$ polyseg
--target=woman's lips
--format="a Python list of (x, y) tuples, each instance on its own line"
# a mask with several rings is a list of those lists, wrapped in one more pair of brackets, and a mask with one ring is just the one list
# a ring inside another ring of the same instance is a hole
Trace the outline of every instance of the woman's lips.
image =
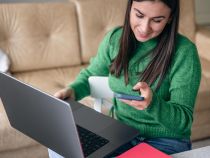
[(137, 36), (139, 39), (145, 39), (149, 38), (149, 37), (148, 33), (147, 35), (138, 33)]
[(144, 35), (140, 34), (138, 35), (142, 38), (147, 38), (148, 36), (149, 35)]

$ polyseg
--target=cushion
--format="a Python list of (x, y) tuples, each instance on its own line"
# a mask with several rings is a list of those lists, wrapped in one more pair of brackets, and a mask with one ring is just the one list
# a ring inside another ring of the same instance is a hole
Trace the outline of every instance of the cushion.
[(75, 4), (70, 2), (68, 3), (24, 3), (26, 4), (19, 3), (15, 4), (13, 3), (0, 5), (0, 46), (2, 50), (8, 54), (11, 60), (11, 72), (29, 71), (50, 68), (54, 68), (64, 66), (68, 66), (79, 65), (81, 62), (80, 58), (79, 37), (79, 33), (78, 29), (77, 20), (76, 9)]

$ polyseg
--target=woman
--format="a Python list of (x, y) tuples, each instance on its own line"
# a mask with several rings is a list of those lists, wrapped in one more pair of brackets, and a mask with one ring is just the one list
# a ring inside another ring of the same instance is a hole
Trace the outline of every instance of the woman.
[(88, 76), (109, 76), (109, 84), (111, 89), (115, 92), (122, 92), (128, 94), (136, 94), (140, 93), (145, 99), (141, 101), (118, 99), (114, 98), (114, 114), (117, 119), (139, 130), (140, 135), (115, 153), (116, 155), (141, 142), (145, 142), (168, 154), (172, 154), (192, 149), (190, 139), (194, 105), (200, 82), (201, 76), (201, 68), (196, 47), (192, 42), (185, 37), (177, 33), (179, 18), (179, 0), (128, 0), (128, 2), (124, 25), (122, 28), (116, 28), (107, 34), (99, 47), (98, 53), (87, 68), (81, 71), (74, 83), (56, 93), (55, 96), (61, 99), (69, 97), (78, 100), (90, 94), (88, 83)]

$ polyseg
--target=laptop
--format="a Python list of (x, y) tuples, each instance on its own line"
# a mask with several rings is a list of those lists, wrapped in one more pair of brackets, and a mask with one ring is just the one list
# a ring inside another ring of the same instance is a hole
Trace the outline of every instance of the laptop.
[(86, 157), (90, 158), (107, 157), (114, 151), (140, 134), (139, 131), (120, 122), (110, 117), (104, 115), (78, 102), (71, 100), (67, 102), (63, 101), (52, 96), (18, 80), (4, 73), (0, 73), (0, 96), (11, 126), (28, 136), (61, 155), (67, 158), (82, 158)]

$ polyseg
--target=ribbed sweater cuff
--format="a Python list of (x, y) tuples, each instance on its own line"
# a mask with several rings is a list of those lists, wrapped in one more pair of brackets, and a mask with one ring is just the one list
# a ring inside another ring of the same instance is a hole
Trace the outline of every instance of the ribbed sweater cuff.
[(81, 84), (82, 86), (82, 84), (78, 82), (73, 82), (75, 83), (70, 84), (68, 87), (73, 89), (75, 94), (75, 99), (76, 101), (80, 100), (85, 97), (89, 95), (89, 94), (91, 94), (84, 90), (87, 88), (82, 88)]

